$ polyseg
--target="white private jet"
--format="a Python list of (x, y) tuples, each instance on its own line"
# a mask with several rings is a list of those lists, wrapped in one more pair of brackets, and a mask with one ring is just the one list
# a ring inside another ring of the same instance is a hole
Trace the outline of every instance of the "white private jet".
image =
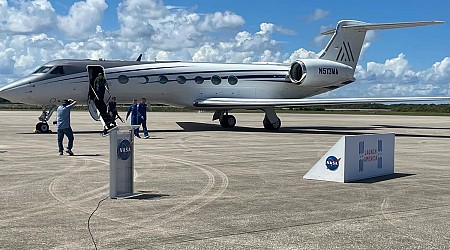
[(99, 101), (93, 87), (93, 82), (99, 72), (103, 72), (109, 84), (109, 95), (116, 96), (119, 103), (129, 103), (132, 98), (146, 97), (153, 102), (205, 110), (214, 110), (213, 120), (219, 120), (222, 127), (231, 128), (237, 123), (235, 117), (227, 113), (233, 109), (259, 109), (265, 111), (264, 127), (269, 130), (278, 130), (282, 124), (273, 107), (358, 103), (450, 100), (446, 97), (360, 98), (308, 99), (313, 96), (339, 88), (355, 81), (354, 74), (367, 30), (391, 29), (438, 24), (443, 22), (435, 21), (373, 24), (359, 21), (346, 20), (338, 22), (336, 29), (321, 33), (332, 36), (326, 47), (318, 59), (306, 59), (296, 61), (289, 65), (273, 63), (235, 64), (203, 63), (174, 61), (158, 62), (148, 62), (140, 61), (141, 56), (135, 61), (77, 60), (57, 60), (47, 63), (25, 78), (16, 81), (0, 89), (0, 96), (13, 102), (42, 105), (43, 111), (36, 126), (36, 131), (47, 132), (49, 128), (47, 122), (56, 108), (62, 100), (72, 98), (80, 102), (85, 101), (94, 120), (101, 121), (105, 130), (116, 125), (107, 112), (104, 101)]

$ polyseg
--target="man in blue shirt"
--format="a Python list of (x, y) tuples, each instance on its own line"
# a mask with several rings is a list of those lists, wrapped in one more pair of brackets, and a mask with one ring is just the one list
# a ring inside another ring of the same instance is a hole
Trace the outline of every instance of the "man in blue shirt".
[[(137, 99), (133, 99), (133, 103), (129, 108), (126, 117), (126, 121), (131, 113), (131, 120), (130, 118), (131, 124), (132, 125), (137, 125), (139, 124), (138, 117), (138, 110)], [(134, 130), (134, 134), (135, 136), (140, 138), (139, 134), (139, 130), (138, 128)]]
[(149, 138), (146, 122), (147, 120), (147, 109), (146, 98), (142, 98), (141, 101), (141, 103), (139, 103), (137, 108), (138, 114), (138, 125), (142, 125), (145, 139)]
[(70, 113), (71, 109), (76, 105), (76, 101), (72, 99), (63, 100), (62, 104), (58, 107), (57, 112), (57, 127), (58, 141), (59, 155), (63, 155), (63, 149), (64, 151), (63, 142), (64, 135), (66, 135), (69, 141), (66, 152), (71, 156), (74, 155), (72, 151), (73, 143), (74, 139), (73, 132), (70, 125)]

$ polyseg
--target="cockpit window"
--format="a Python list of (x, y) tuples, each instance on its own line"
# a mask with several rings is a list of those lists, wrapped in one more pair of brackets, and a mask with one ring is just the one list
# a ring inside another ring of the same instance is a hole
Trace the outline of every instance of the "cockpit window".
[(63, 66), (58, 66), (54, 68), (50, 73), (51, 74), (64, 74), (64, 71)]
[(37, 70), (33, 72), (33, 74), (40, 73), (46, 73), (50, 71), (51, 68), (52, 70), (53, 66), (43, 66), (37, 69)]

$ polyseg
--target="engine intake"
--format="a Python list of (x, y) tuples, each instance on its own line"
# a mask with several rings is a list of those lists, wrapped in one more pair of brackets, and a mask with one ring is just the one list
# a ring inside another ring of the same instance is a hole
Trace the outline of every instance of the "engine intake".
[(289, 71), (289, 75), (288, 76), (291, 82), (296, 84), (299, 85), (305, 80), (307, 72), (305, 64), (301, 61), (297, 61), (292, 63)]

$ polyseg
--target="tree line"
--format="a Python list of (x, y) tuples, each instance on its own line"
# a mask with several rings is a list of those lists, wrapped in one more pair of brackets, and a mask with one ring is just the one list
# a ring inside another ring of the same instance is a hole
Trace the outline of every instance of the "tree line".
[[(450, 113), (450, 104), (386, 104), (370, 103), (368, 104), (348, 104), (332, 105), (310, 106), (289, 108), (288, 110), (292, 111), (309, 112), (314, 112), (344, 110), (375, 110), (397, 112), (401, 112), (432, 113)], [(27, 105), (21, 104), (14, 104), (7, 100), (0, 98), (0, 103), (4, 109), (12, 108), (17, 109), (34, 109), (39, 108), (36, 106)], [(158, 105), (152, 105), (152, 111), (190, 111), (190, 109), (182, 108), (178, 108), (166, 106)], [(123, 109), (126, 107), (120, 107)]]

